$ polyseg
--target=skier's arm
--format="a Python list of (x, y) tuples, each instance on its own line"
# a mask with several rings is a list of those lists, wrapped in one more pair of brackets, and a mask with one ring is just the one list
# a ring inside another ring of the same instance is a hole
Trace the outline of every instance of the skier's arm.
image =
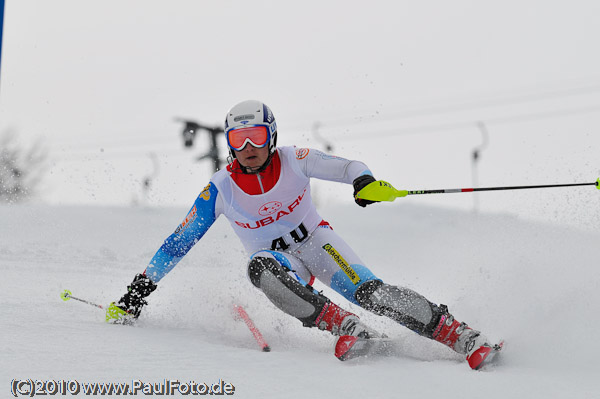
[(371, 171), (363, 162), (352, 160), (330, 155), (315, 149), (302, 148), (296, 150), (296, 158), (304, 174), (308, 177), (312, 177), (320, 179), (351, 184), (358, 177), (364, 175), (372, 175)]
[(354, 198), (356, 203), (362, 207), (374, 203), (374, 201), (356, 198), (356, 193), (367, 185), (375, 180), (369, 168), (362, 162), (329, 155), (317, 150), (304, 148), (296, 150), (296, 158), (300, 164), (302, 170), (306, 176), (327, 180), (352, 184), (354, 188)]
[(212, 225), (220, 213), (217, 209), (217, 203), (218, 191), (213, 184), (209, 184), (200, 194), (184, 220), (171, 235), (167, 238), (151, 260), (144, 274), (153, 281), (152, 282), (157, 283), (177, 265), (177, 264), (188, 252), (204, 235)]
[(222, 207), (217, 188), (211, 183), (202, 191), (184, 220), (178, 227), (175, 232), (167, 238), (152, 259), (143, 274), (137, 274), (131, 284), (127, 287), (127, 291), (119, 301), (110, 304), (106, 312), (106, 322), (129, 324), (137, 318), (146, 302), (145, 298), (157, 288), (157, 284), (167, 273), (173, 269), (176, 265), (201, 238), (205, 234), (221, 212)]

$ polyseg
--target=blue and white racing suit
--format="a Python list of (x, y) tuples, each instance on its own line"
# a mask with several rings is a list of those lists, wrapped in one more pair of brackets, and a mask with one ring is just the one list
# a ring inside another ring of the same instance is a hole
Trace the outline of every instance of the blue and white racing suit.
[[(202, 237), (221, 214), (227, 218), (246, 249), (251, 259), (258, 256), (273, 258), (289, 270), (293, 270), (297, 279), (305, 285), (312, 285), (315, 277), (355, 304), (355, 291), (362, 283), (377, 279), (350, 247), (333, 230), (319, 215), (311, 199), (310, 178), (315, 178), (351, 184), (356, 177), (371, 173), (365, 164), (329, 155), (314, 149), (281, 147), (276, 150), (280, 166), (273, 171), (279, 176), (270, 176), (274, 184), (259, 194), (250, 195), (236, 181), (236, 177), (230, 169), (223, 169), (213, 175), (209, 183), (199, 195), (185, 219), (167, 239), (153, 257), (146, 270), (146, 276), (156, 283), (172, 270), (187, 253)], [(261, 175), (255, 175), (262, 189)]]

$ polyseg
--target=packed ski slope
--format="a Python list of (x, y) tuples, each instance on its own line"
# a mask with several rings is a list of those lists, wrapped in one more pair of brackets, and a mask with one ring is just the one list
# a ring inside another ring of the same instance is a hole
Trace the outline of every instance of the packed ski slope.
[[(101, 310), (75, 301), (63, 302), (58, 295), (67, 288), (75, 295), (104, 305), (120, 297), (136, 272), (140, 273), (163, 240), (185, 216), (187, 209), (20, 206), (0, 207), (1, 328), (0, 397), (9, 397), (12, 379), (75, 380), (81, 383), (141, 381), (148, 384), (171, 380), (213, 383), (221, 379), (235, 386), (234, 398), (346, 398), (389, 397), (538, 398), (598, 398), (597, 378), (600, 373), (600, 351), (598, 306), (600, 302), (599, 233), (582, 232), (547, 224), (526, 222), (507, 215), (481, 215), (397, 202), (362, 209), (352, 205), (321, 209), (321, 213), (356, 250), (378, 276), (388, 282), (409, 286), (436, 302), (446, 303), (455, 316), (490, 336), (507, 340), (505, 351), (497, 366), (478, 373), (443, 345), (428, 341), (393, 323), (351, 306), (366, 320), (398, 341), (397, 353), (393, 356), (342, 363), (333, 356), (333, 337), (315, 329), (303, 328), (299, 322), (281, 313), (246, 280), (244, 251), (225, 220), (220, 220), (149, 298), (150, 303), (135, 327), (106, 325)], [(232, 318), (230, 310), (233, 303), (243, 304), (273, 349), (271, 353), (261, 353), (244, 324)], [(316, 285), (340, 303), (348, 304), (323, 285)]]

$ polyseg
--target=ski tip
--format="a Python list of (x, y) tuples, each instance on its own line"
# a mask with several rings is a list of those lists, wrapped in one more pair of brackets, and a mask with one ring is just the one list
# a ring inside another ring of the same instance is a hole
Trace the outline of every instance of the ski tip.
[(486, 364), (490, 363), (497, 353), (501, 351), (504, 346), (504, 340), (501, 340), (500, 342), (492, 346), (485, 345), (476, 350), (472, 355), (467, 358), (468, 363), (470, 367), (474, 370), (479, 370)]
[(61, 292), (60, 296), (63, 301), (68, 301), (70, 298), (72, 294), (69, 290), (66, 289), (62, 292)]
[(349, 359), (349, 352), (356, 342), (358, 338), (354, 336), (341, 336), (338, 340), (335, 347), (335, 355), (339, 360), (343, 361)]
[(600, 178), (598, 178), (596, 182), (596, 188), (600, 190)]
[(473, 370), (477, 370), (481, 368), (490, 354), (493, 350), (493, 347), (487, 346), (482, 346), (478, 349), (470, 356), (467, 359), (469, 365)]

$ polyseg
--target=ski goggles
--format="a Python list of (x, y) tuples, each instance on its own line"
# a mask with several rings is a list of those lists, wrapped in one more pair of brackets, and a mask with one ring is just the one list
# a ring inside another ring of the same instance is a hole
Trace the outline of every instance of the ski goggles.
[(226, 137), (229, 147), (236, 151), (241, 151), (248, 143), (257, 148), (263, 148), (270, 142), (270, 134), (267, 127), (262, 125), (256, 125), (254, 126), (243, 127), (230, 130), (226, 132)]

